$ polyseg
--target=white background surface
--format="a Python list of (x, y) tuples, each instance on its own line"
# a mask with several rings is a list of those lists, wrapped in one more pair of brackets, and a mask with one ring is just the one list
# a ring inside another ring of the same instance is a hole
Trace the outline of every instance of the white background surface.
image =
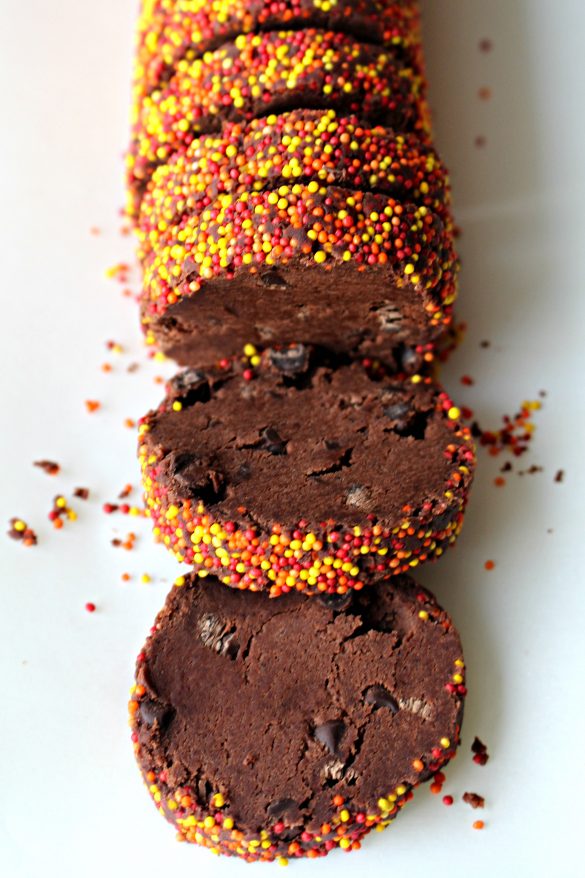
[[(134, 306), (104, 274), (106, 266), (131, 257), (131, 243), (119, 237), (116, 210), (123, 200), (120, 155), (125, 145), (134, 3), (117, 0), (0, 2), (0, 195), (2, 447), (0, 522), (22, 515), (40, 534), (34, 550), (0, 537), (2, 582), (0, 592), (0, 874), (9, 878), (146, 875), (241, 875), (273, 869), (215, 858), (207, 852), (179, 844), (147, 798), (133, 761), (126, 722), (126, 701), (136, 655), (177, 569), (139, 521), (101, 514), (101, 502), (113, 499), (126, 482), (137, 483), (134, 434), (122, 425), (159, 401), (160, 389), (152, 380), (162, 366), (144, 361)], [(454, 615), (466, 648), (469, 689), (463, 747), (444, 788), (459, 800), (451, 810), (423, 788), (391, 829), (368, 838), (361, 853), (290, 865), (298, 875), (398, 874), (485, 878), (495, 875), (572, 877), (583, 874), (580, 842), (583, 832), (583, 571), (584, 285), (584, 124), (583, 109), (585, 6), (576, 0), (426, 0), (427, 46), (439, 144), (452, 170), (464, 265), (460, 313), (471, 329), (444, 376), (458, 402), (473, 407), (483, 426), (496, 427), (502, 414), (544, 388), (548, 393), (530, 452), (519, 466), (543, 465), (543, 474), (509, 477), (505, 489), (492, 486), (502, 462), (483, 454), (466, 526), (457, 550), (420, 576)], [(46, 518), (54, 495), (77, 484), (92, 488), (90, 503), (75, 502), (80, 520), (55, 533)], [(487, 742), (492, 758), (484, 769), (472, 763), (469, 748), (475, 733)], [(134, 553), (110, 547), (115, 530), (140, 534)], [(47, 457), (63, 463), (63, 473), (55, 480), (32, 467), (32, 461)], [(466, 789), (486, 795), (485, 813), (474, 812), (459, 799)], [(107, 338), (122, 342), (128, 353), (116, 358), (104, 349)], [(90, 417), (83, 408), (87, 398), (102, 400), (103, 410)], [(475, 376), (474, 388), (459, 385), (462, 372)], [(478, 815), (487, 821), (484, 833), (470, 829)], [(490, 54), (478, 51), (482, 37), (494, 41)], [(491, 87), (492, 101), (479, 101), (478, 88)], [(93, 616), (83, 610), (88, 599), (99, 605)], [(553, 482), (558, 468), (567, 470), (564, 484)], [(143, 363), (134, 375), (125, 370), (134, 359)], [(482, 569), (488, 557), (497, 562), (491, 574)], [(473, 146), (478, 134), (487, 137), (483, 150)], [(113, 374), (100, 372), (102, 362), (113, 362)], [(124, 585), (119, 577), (126, 569), (134, 578)], [(140, 584), (141, 573), (151, 573), (153, 583)]]

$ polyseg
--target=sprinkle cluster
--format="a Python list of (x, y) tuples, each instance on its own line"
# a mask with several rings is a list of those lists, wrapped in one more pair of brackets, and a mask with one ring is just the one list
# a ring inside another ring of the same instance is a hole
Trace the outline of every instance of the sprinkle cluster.
[[(438, 214), (446, 226), (451, 228), (449, 180), (446, 171), (433, 148), (414, 135), (396, 133), (380, 126), (371, 128), (362, 124), (357, 116), (341, 117), (334, 110), (318, 111), (305, 110), (273, 115), (244, 124), (228, 123), (220, 134), (202, 136), (155, 171), (141, 202), (138, 224), (138, 232), (143, 251), (155, 249), (161, 236), (186, 214), (195, 214), (212, 205), (219, 195), (228, 194), (239, 195), (295, 182), (309, 182), (387, 194), (399, 201), (424, 206)], [(129, 210), (135, 213), (135, 205), (131, 204)]]
[(351, 34), (368, 42), (386, 46), (402, 53), (410, 62), (422, 68), (420, 32), (420, 12), (418, 0), (325, 0), (143, 0), (138, 26), (138, 42), (135, 75), (135, 97), (137, 101), (169, 77), (176, 64), (189, 53), (201, 54), (244, 33), (272, 30), (276, 27), (317, 27)]
[(241, 272), (256, 273), (260, 267), (291, 264), (300, 267), (331, 270), (342, 265), (360, 271), (366, 268), (380, 270), (389, 287), (409, 288), (421, 299), (430, 327), (448, 324), (456, 291), (457, 260), (453, 250), (451, 235), (437, 216), (424, 206), (405, 205), (384, 196), (323, 186), (314, 181), (308, 184), (283, 185), (276, 190), (220, 196), (212, 206), (195, 215), (188, 215), (161, 237), (156, 250), (145, 259), (144, 294), (147, 314), (160, 315), (182, 296), (191, 296), (207, 281), (220, 277), (231, 279)]
[[(155, 538), (165, 544), (178, 560), (194, 567), (201, 575), (214, 574), (225, 584), (238, 589), (268, 590), (273, 598), (291, 592), (344, 594), (351, 589), (360, 590), (368, 582), (388, 574), (406, 573), (425, 561), (438, 558), (456, 539), (461, 529), (474, 462), (473, 444), (468, 428), (459, 423), (460, 413), (445, 392), (437, 392), (436, 412), (452, 431), (452, 441), (445, 445), (444, 455), (452, 467), (443, 489), (444, 504), (438, 511), (432, 501), (425, 501), (417, 508), (405, 503), (400, 521), (380, 523), (373, 515), (367, 515), (367, 525), (351, 527), (332, 520), (321, 522), (318, 529), (310, 529), (306, 521), (273, 523), (271, 528), (250, 525), (242, 508), (242, 521), (224, 520), (205, 506), (200, 498), (170, 497), (163, 460), (171, 450), (148, 440), (152, 423), (170, 409), (181, 411), (181, 400), (166, 400), (158, 411), (147, 416), (139, 427), (139, 452), (147, 513), (152, 519)], [(245, 373), (240, 380), (251, 380)]]
[(238, 36), (234, 41), (193, 60), (186, 57), (177, 63), (173, 77), (163, 86), (144, 98), (136, 110), (133, 145), (128, 160), (130, 185), (140, 188), (141, 181), (147, 180), (155, 166), (164, 162), (178, 149), (187, 146), (197, 135), (218, 129), (224, 121), (250, 120), (285, 107), (325, 107), (358, 114), (363, 120), (379, 121), (398, 129), (428, 131), (428, 112), (423, 93), (423, 78), (411, 68), (401, 66), (391, 53), (377, 47), (357, 42), (346, 35), (328, 31), (302, 30)]

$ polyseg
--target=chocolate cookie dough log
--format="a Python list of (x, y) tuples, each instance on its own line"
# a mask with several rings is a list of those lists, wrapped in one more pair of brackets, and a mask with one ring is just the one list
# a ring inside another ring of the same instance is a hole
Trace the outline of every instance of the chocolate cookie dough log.
[(389, 195), (399, 202), (423, 206), (437, 214), (447, 229), (454, 228), (450, 208), (450, 185), (447, 171), (432, 146), (412, 134), (401, 134), (385, 128), (364, 126), (356, 116), (343, 117), (330, 110), (298, 110), (254, 120), (249, 123), (228, 123), (221, 133), (206, 135), (194, 140), (186, 150), (175, 153), (167, 163), (157, 168), (145, 192), (138, 221), (138, 232), (142, 257), (159, 247), (161, 238), (186, 216), (195, 214), (212, 205), (219, 195), (227, 194), (239, 196), (243, 193), (273, 189), (292, 182), (312, 182)]
[(243, 121), (285, 110), (303, 108), (329, 108), (344, 113), (356, 113), (364, 122), (379, 123), (401, 130), (428, 133), (428, 115), (422, 77), (411, 68), (404, 67), (389, 51), (335, 32), (308, 29), (296, 32), (288, 31), (243, 35), (196, 60), (179, 62), (172, 78), (145, 98), (136, 108), (131, 149), (128, 158), (129, 187), (135, 194), (137, 203), (155, 167), (164, 162), (178, 149), (188, 146), (196, 136), (218, 130), (227, 121)]
[(432, 343), (450, 323), (456, 292), (457, 263), (452, 233), (433, 211), (381, 195), (325, 186), (313, 181), (307, 185), (293, 184), (269, 191), (221, 195), (211, 206), (169, 228), (144, 260), (144, 278), (141, 304), (142, 320), (148, 342), (185, 365), (216, 362), (220, 358), (240, 353), (245, 343), (264, 346), (295, 341), (329, 348), (336, 352), (388, 360), (397, 345), (417, 346)]
[(274, 597), (290, 591), (343, 594), (394, 573), (402, 573), (441, 555), (459, 534), (474, 466), (474, 452), (469, 430), (459, 422), (459, 413), (443, 390), (426, 379), (416, 383), (386, 377), (381, 368), (366, 371), (360, 363), (332, 364), (316, 351), (310, 360), (302, 345), (254, 356), (255, 369), (238, 360), (206, 374), (190, 369), (173, 379), (165, 402), (141, 421), (139, 450), (146, 504), (156, 536), (183, 562), (218, 576), (224, 584), (240, 589), (267, 590)]
[(406, 62), (422, 71), (419, 0), (358, 0), (338, 2), (322, 2), (318, 0), (202, 0), (144, 0), (138, 24), (138, 45), (135, 72), (135, 100), (139, 99), (170, 78), (178, 62), (184, 59), (193, 60), (206, 51), (212, 50), (242, 34), (271, 31), (284, 28), (296, 30), (309, 27), (342, 32), (360, 39), (389, 48)]
[(178, 838), (251, 861), (323, 856), (333, 849), (356, 850), (367, 832), (387, 826), (411, 797), (413, 788), (430, 777), (454, 756), (459, 742), (465, 691), (461, 643), (450, 619), (430, 595), (405, 576), (355, 595), (345, 612), (336, 612), (335, 604), (298, 595), (272, 602), (264, 594), (247, 595), (225, 588), (212, 577), (202, 580), (191, 574), (173, 588), (137, 661), (136, 682), (130, 702), (132, 734), (137, 761), (148, 789), (159, 810), (178, 830)]

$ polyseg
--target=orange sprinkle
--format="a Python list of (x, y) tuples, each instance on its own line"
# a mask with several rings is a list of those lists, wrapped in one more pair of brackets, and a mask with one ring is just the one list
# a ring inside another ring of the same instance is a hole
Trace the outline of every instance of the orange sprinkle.
[(93, 400), (86, 400), (85, 403), (86, 408), (89, 413), (93, 413), (101, 408), (101, 404), (99, 401)]
[(476, 820), (472, 825), (474, 830), (482, 830), (485, 826), (485, 824), (483, 820)]
[(422, 772), (424, 768), (424, 763), (419, 759), (415, 759), (412, 763), (413, 768), (418, 772)]
[(494, 479), (494, 483), (497, 487), (501, 487), (505, 485), (506, 481), (504, 477), (499, 476)]
[(129, 573), (123, 573), (121, 577), (122, 581), (126, 582), (130, 581), (131, 577)]
[(430, 789), (431, 793), (435, 794), (439, 794), (441, 792), (442, 788), (442, 784), (438, 783), (435, 783), (431, 784)]
[(493, 570), (495, 566), (495, 562), (493, 560), (489, 560), (485, 562), (484, 566), (487, 571), (489, 571)]
[(110, 363), (106, 363), (102, 364), (101, 369), (103, 372), (108, 373), (112, 371), (112, 367)]

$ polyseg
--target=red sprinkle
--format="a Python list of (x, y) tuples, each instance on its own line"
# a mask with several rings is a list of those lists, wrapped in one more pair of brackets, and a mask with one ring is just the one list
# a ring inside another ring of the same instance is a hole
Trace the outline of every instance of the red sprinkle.
[(484, 567), (487, 571), (492, 571), (495, 567), (495, 563), (493, 560), (489, 560), (485, 562)]
[(85, 604), (85, 608), (87, 612), (92, 613), (96, 611), (96, 605), (92, 602), (88, 602)]
[(447, 806), (452, 806), (454, 802), (454, 798), (450, 795), (446, 795), (442, 797), (442, 802)]

